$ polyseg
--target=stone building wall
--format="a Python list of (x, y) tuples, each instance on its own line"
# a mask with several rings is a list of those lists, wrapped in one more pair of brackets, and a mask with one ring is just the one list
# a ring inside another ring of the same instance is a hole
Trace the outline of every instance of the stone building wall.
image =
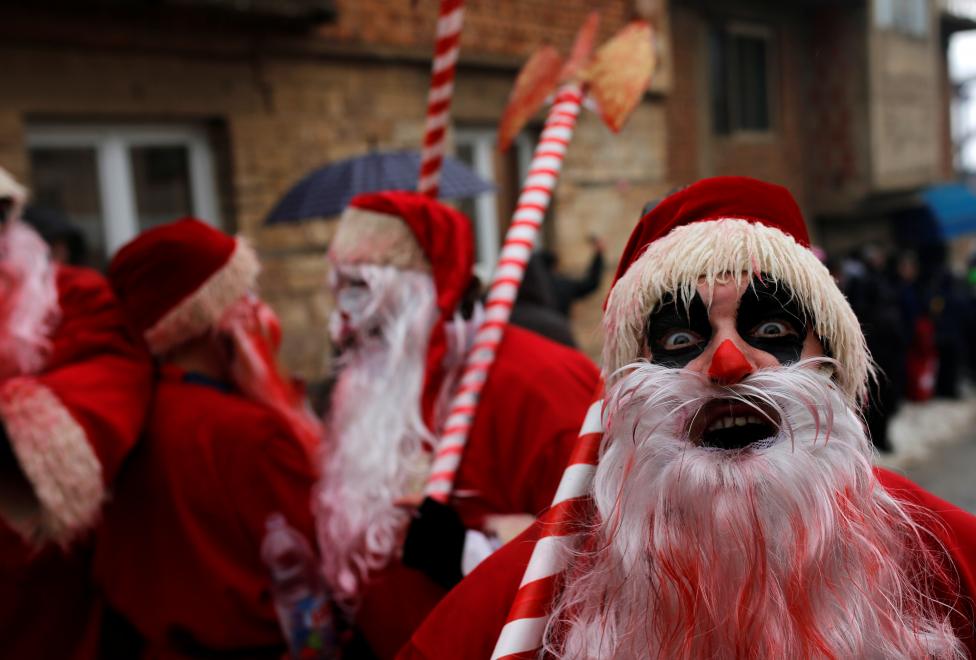
[(945, 112), (944, 105), (945, 99), (940, 86), (940, 60), (945, 57), (940, 38), (937, 3), (930, 3), (926, 33), (920, 35), (906, 34), (894, 29), (881, 29), (873, 21), (868, 31), (872, 184), (880, 190), (892, 191), (929, 184), (942, 176)]
[[(74, 17), (70, 30), (52, 9), (44, 21), (13, 10), (0, 10), (0, 68), (4, 71), (5, 93), (0, 100), (0, 160), (19, 177), (30, 180), (25, 138), (30, 122), (193, 123), (209, 127), (217, 158), (225, 229), (241, 232), (257, 246), (264, 262), (261, 290), (281, 316), (285, 332), (284, 362), (294, 372), (313, 381), (325, 375), (328, 359), (326, 323), (330, 303), (323, 287), (327, 268), (323, 256), (335, 223), (320, 219), (286, 228), (264, 228), (261, 222), (276, 200), (312, 168), (369, 149), (416, 148), (421, 139), (430, 62), (434, 3), (349, 1), (337, 2), (337, 22), (300, 36), (233, 27), (215, 36), (205, 24), (180, 23), (178, 32), (162, 21), (141, 20), (139, 15)], [(583, 266), (589, 251), (585, 238), (594, 231), (608, 239), (611, 259), (619, 252), (643, 202), (666, 189), (665, 118), (660, 101), (650, 100), (640, 107), (620, 136), (612, 136), (592, 115), (583, 118), (555, 200), (555, 245), (570, 270)], [(456, 123), (496, 124), (520, 64), (544, 40), (567, 52), (576, 30), (592, 6), (586, 0), (495, 2), (468, 2), (461, 64), (452, 114)], [(601, 293), (577, 310), (577, 330), (584, 347), (595, 353)], [(634, 14), (631, 1), (603, 2), (602, 40)], [(655, 82), (659, 91), (667, 83), (667, 67)], [(661, 2), (644, 3), (659, 12)]]
[[(806, 191), (804, 149), (805, 84), (806, 75), (803, 14), (783, 9), (758, 11), (753, 3), (738, 3), (735, 7), (712, 2), (705, 11), (696, 3), (675, 3), (671, 10), (673, 59), (675, 68), (671, 93), (666, 97), (667, 117), (671, 147), (668, 156), (674, 185), (686, 185), (706, 176), (735, 174), (751, 176), (785, 185), (802, 201)], [(708, 37), (713, 26), (744, 19), (764, 25), (770, 30), (770, 83), (772, 128), (769, 132), (718, 134), (713, 127)]]

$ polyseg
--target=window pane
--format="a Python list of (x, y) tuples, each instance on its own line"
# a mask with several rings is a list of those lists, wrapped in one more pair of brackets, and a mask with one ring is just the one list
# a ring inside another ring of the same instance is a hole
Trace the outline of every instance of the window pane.
[(192, 215), (193, 202), (189, 172), (189, 152), (186, 146), (139, 146), (130, 148), (130, 154), (139, 228), (143, 230), (188, 215)]
[(717, 28), (709, 31), (709, 41), (710, 79), (713, 125), (715, 132), (719, 134), (727, 134), (730, 130), (728, 87), (731, 67), (727, 61), (728, 53), (725, 32)]
[(730, 63), (733, 69), (734, 95), (735, 105), (733, 115), (735, 129), (742, 130), (767, 130), (769, 126), (767, 79), (767, 45), (764, 39), (734, 34), (730, 41)]
[(90, 253), (97, 264), (103, 263), (106, 258), (102, 206), (98, 181), (97, 159), (95, 149), (90, 147), (34, 147), (29, 152), (32, 178), (31, 183), (31, 205), (60, 212), (73, 224), (81, 229), (85, 237)]

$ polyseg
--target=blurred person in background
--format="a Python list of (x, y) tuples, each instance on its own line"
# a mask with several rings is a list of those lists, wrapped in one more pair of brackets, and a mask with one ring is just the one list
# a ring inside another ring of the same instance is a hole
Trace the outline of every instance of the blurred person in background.
[(23, 219), (36, 230), (50, 247), (51, 255), (54, 262), (78, 266), (88, 265), (88, 248), (86, 239), (82, 230), (71, 222), (69, 218), (61, 212), (51, 208), (28, 205), (24, 211)]
[(880, 245), (868, 244), (854, 259), (859, 267), (848, 267), (843, 290), (861, 325), (869, 350), (879, 369), (877, 384), (871, 388), (869, 404), (864, 414), (872, 441), (881, 452), (892, 452), (888, 432), (889, 421), (897, 411), (905, 388), (908, 339), (905, 332), (897, 293), (885, 272), (888, 252)]
[(970, 311), (965, 283), (951, 271), (947, 262), (947, 246), (943, 242), (924, 246), (920, 249), (919, 258), (920, 266), (919, 285), (924, 306), (934, 325), (935, 342), (938, 354), (938, 363), (934, 396), (956, 400), (960, 395), (960, 387), (963, 369), (968, 360), (972, 339), (966, 333), (971, 326)]
[(935, 329), (932, 320), (924, 306), (919, 283), (919, 268), (917, 256), (913, 251), (905, 250), (894, 257), (890, 270), (890, 278), (895, 288), (898, 301), (902, 332), (908, 340), (908, 348), (905, 361), (905, 371), (906, 375), (904, 394), (911, 401), (921, 402), (930, 399), (934, 393), (935, 383), (938, 366), (938, 353), (935, 341)]
[(571, 328), (568, 317), (557, 309), (551, 276), (545, 264), (541, 253), (536, 251), (528, 261), (516, 302), (512, 310), (510, 322), (564, 345), (575, 348), (576, 344)]
[(564, 316), (569, 317), (573, 303), (592, 294), (599, 288), (605, 267), (605, 245), (599, 237), (592, 235), (587, 239), (593, 251), (588, 267), (582, 277), (572, 277), (561, 272), (558, 254), (551, 250), (544, 250), (540, 252), (540, 257), (549, 274), (551, 281), (551, 287), (556, 310)]
[(471, 222), (460, 212), (426, 196), (408, 192), (384, 192), (356, 196), (344, 212), (329, 249), (330, 285), (337, 304), (329, 325), (333, 343), (340, 348), (338, 379), (333, 393), (318, 501), (319, 546), (327, 581), (361, 633), (345, 656), (392, 658), (430, 610), (479, 561), (524, 529), (551, 503), (598, 379), (597, 368), (583, 354), (513, 325), (507, 325), (481, 395), (448, 504), (422, 497), (450, 400), (457, 389), (464, 361), (484, 314), (477, 297)]
[(103, 607), (90, 577), (93, 530), (97, 525), (124, 459), (136, 442), (151, 394), (151, 365), (147, 354), (127, 327), (115, 297), (104, 278), (93, 271), (55, 263), (45, 242), (21, 217), (28, 192), (0, 168), (0, 499), (0, 655), (14, 660), (44, 658), (83, 660), (95, 659)]
[(315, 535), (309, 497), (317, 476), (313, 466), (322, 431), (289, 381), (281, 375), (275, 357), (282, 336), (276, 316), (254, 293), (259, 265), (252, 248), (196, 219), (187, 218), (148, 230), (120, 249), (110, 264), (108, 275), (129, 320), (157, 360), (157, 385), (143, 438), (120, 477), (96, 542), (95, 576), (119, 618), (105, 631), (109, 657), (195, 658), (281, 658), (286, 644), (273, 607), (269, 569), (262, 562), (261, 547), (268, 517), (276, 512), (311, 541)]

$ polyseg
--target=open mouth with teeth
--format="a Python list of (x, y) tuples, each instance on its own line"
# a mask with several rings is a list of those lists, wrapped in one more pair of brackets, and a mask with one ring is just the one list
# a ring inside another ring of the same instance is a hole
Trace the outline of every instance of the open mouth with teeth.
[(693, 418), (689, 427), (689, 438), (695, 445), (729, 450), (742, 449), (760, 441), (774, 437), (778, 432), (780, 421), (776, 412), (761, 404), (749, 405), (739, 400), (725, 399), (715, 399), (705, 404)]

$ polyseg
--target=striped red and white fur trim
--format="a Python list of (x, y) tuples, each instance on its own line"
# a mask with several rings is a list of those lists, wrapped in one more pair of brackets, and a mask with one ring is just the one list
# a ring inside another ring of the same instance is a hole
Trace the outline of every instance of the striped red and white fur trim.
[(169, 311), (143, 334), (152, 354), (163, 354), (181, 343), (204, 333), (220, 320), (225, 311), (255, 286), (260, 267), (256, 254), (243, 238), (237, 237), (235, 249), (228, 261), (191, 294)]
[(824, 343), (829, 355), (838, 362), (837, 381), (847, 394), (859, 401), (864, 399), (873, 367), (859, 323), (852, 309), (827, 269), (811, 251), (780, 230), (750, 220), (728, 218), (698, 222), (678, 227), (650, 245), (617, 282), (610, 293), (604, 318), (603, 370), (606, 378), (644, 353), (645, 326), (648, 315), (667, 293), (685, 302), (691, 302), (701, 277), (711, 286), (726, 273), (745, 273), (767, 277), (790, 288), (811, 320), (814, 331)]
[(347, 264), (369, 264), (394, 267), (398, 269), (431, 272), (431, 266), (425, 253), (406, 222), (397, 216), (354, 207), (347, 207), (341, 216), (338, 227), (329, 247), (329, 256), (333, 262)]
[(5, 381), (0, 387), (0, 413), (10, 444), (24, 474), (33, 487), (36, 500), (28, 507), (0, 498), (0, 511), (9, 524), (26, 538), (39, 543), (53, 541), (63, 546), (95, 523), (106, 495), (100, 461), (89, 443), (84, 430), (50, 389), (32, 377), (17, 377)]

